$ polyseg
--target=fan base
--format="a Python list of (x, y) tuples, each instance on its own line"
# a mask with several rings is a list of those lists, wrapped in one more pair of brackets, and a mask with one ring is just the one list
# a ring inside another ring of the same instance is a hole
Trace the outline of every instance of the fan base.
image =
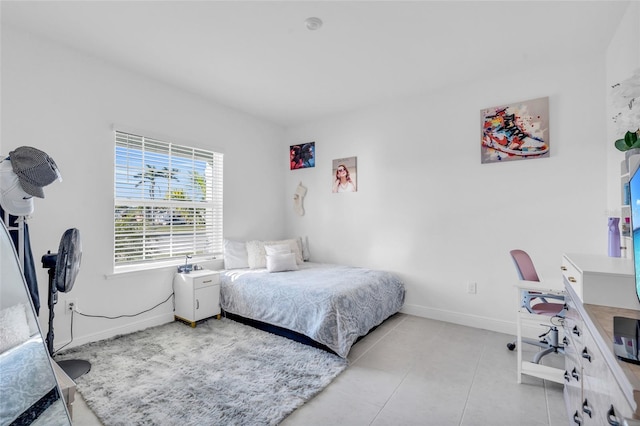
[(88, 361), (82, 360), (64, 360), (60, 361), (56, 361), (57, 363), (68, 376), (73, 380), (74, 380), (90, 371), (91, 365)]

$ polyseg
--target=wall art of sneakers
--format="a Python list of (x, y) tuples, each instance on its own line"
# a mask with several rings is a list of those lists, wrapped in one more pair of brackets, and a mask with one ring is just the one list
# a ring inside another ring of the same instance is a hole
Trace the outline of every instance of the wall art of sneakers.
[(483, 109), (481, 113), (482, 130), (481, 135), (481, 163), (487, 163), (548, 157), (549, 153), (548, 97), (544, 97), (512, 104)]

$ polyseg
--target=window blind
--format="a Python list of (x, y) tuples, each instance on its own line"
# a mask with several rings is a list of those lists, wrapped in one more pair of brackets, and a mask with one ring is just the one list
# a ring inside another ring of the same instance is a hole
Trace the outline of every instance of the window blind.
[(184, 259), (185, 255), (196, 256), (214, 256), (222, 253), (223, 205), (223, 154), (176, 144), (123, 132), (115, 131), (114, 220), (114, 268), (136, 265), (141, 265), (177, 259)]

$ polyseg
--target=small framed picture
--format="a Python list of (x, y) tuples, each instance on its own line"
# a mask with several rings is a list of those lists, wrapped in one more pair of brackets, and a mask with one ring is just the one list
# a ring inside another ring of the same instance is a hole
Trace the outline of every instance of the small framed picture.
[(315, 167), (315, 142), (310, 142), (302, 144), (294, 145), (290, 146), (290, 170), (301, 169), (306, 168)]
[(350, 157), (333, 160), (333, 176), (332, 193), (340, 193), (357, 192), (357, 157)]

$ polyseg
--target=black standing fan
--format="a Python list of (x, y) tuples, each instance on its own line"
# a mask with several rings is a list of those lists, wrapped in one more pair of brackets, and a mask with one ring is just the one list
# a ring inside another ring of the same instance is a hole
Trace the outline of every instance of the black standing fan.
[[(82, 251), (79, 230), (74, 227), (65, 231), (60, 241), (59, 249), (57, 254), (51, 254), (50, 252), (42, 257), (42, 263), (44, 268), (48, 268), (49, 282), (48, 309), (49, 307), (49, 329), (46, 338), (47, 347), (50, 355), (53, 356), (53, 351), (54, 333), (53, 329), (54, 307), (57, 302), (58, 297), (57, 292), (60, 291), (65, 293), (71, 290), (80, 267)], [(58, 364), (73, 381), (90, 370), (91, 365), (88, 361), (80, 360), (65, 360), (57, 362)]]

